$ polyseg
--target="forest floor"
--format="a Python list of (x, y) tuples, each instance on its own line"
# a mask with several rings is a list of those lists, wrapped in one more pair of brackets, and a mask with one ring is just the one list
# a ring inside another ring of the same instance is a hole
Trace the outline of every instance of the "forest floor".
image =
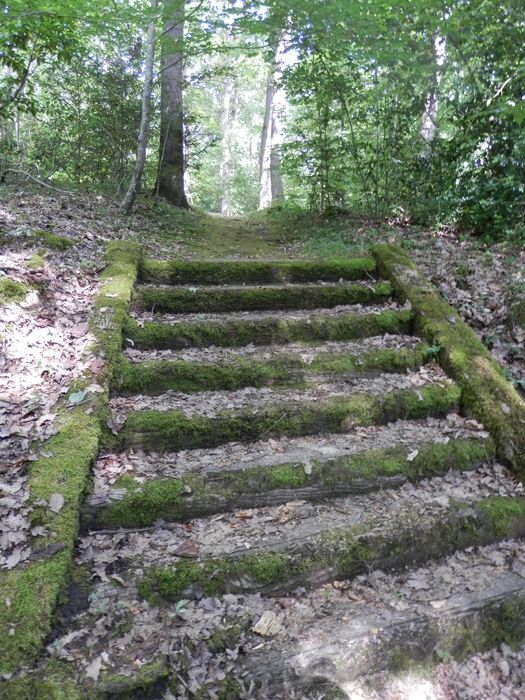
[[(96, 373), (98, 360), (89, 353), (93, 339), (89, 331), (88, 321), (104, 264), (104, 248), (109, 241), (123, 238), (141, 241), (153, 257), (206, 258), (301, 258), (331, 257), (364, 252), (371, 243), (386, 241), (401, 244), (501, 362), (516, 387), (525, 394), (525, 251), (523, 245), (510, 243), (490, 245), (464, 235), (385, 223), (379, 225), (360, 219), (341, 216), (322, 221), (310, 216), (276, 210), (246, 218), (229, 218), (177, 211), (148, 199), (141, 200), (133, 218), (122, 217), (114, 204), (99, 196), (78, 196), (30, 190), (0, 189), (0, 466), (1, 496), (0, 567), (11, 569), (31, 558), (31, 528), (25, 465), (42, 450), (42, 442), (55, 433), (56, 405), (87, 367)], [(475, 656), (461, 664), (446, 662), (417, 681), (400, 679), (386, 688), (383, 679), (376, 679), (379, 689), (353, 687), (354, 698), (410, 698), (407, 684), (420, 687), (418, 698), (464, 698), (469, 700), (523, 697), (525, 682), (525, 647), (516, 652), (503, 645), (500, 649)]]

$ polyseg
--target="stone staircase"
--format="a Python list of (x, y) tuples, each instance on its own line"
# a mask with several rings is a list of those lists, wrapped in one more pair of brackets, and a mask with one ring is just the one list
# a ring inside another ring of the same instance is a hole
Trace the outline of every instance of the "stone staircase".
[(94, 467), (94, 486), (84, 504), (72, 598), (62, 609), (47, 651), (50, 664), (59, 664), (78, 697), (195, 698), (310, 698), (351, 697), (351, 683), (387, 671), (399, 671), (414, 663), (456, 657), (522, 637), (525, 631), (525, 504), (522, 487), (496, 459), (501, 453), (489, 430), (462, 412), (464, 390), (436, 362), (440, 349), (414, 334), (414, 312), (409, 303), (401, 304), (389, 280), (379, 280), (374, 258), (324, 262), (220, 261), (191, 262), (144, 260), (125, 332), (125, 348), (115, 372), (105, 448)]

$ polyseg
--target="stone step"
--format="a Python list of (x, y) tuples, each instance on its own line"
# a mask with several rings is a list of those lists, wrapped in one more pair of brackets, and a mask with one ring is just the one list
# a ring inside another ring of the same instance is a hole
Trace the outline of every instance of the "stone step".
[(390, 284), (383, 281), (376, 283), (367, 282), (348, 284), (282, 285), (186, 287), (146, 285), (136, 287), (134, 295), (134, 308), (141, 310), (176, 313), (213, 313), (229, 311), (249, 311), (328, 308), (354, 304), (378, 304), (391, 298), (392, 290)]
[(140, 268), (140, 277), (143, 282), (158, 284), (186, 284), (207, 285), (236, 284), (262, 284), (288, 282), (300, 283), (321, 281), (334, 282), (345, 280), (369, 279), (375, 276), (376, 265), (374, 260), (368, 256), (361, 258), (343, 258), (320, 261), (193, 261), (143, 259)]
[[(246, 390), (239, 404), (239, 392), (228, 395), (223, 392), (187, 395), (184, 404), (180, 404), (180, 395), (172, 396), (173, 404), (180, 410), (138, 410), (125, 415), (129, 404), (123, 403), (126, 399), (112, 399), (113, 406), (120, 406), (119, 420), (113, 424), (115, 430), (124, 416), (123, 428), (111, 439), (107, 437), (107, 445), (121, 451), (134, 447), (152, 451), (171, 451), (199, 447), (211, 447), (234, 441), (246, 442), (285, 435), (294, 436), (332, 432), (349, 432), (357, 426), (387, 423), (399, 419), (416, 419), (431, 416), (442, 416), (458, 408), (461, 393), (453, 383), (431, 383), (414, 385), (414, 389), (397, 389), (386, 386), (383, 377), (377, 384), (377, 393), (350, 393), (348, 386), (335, 391), (333, 387), (289, 394), (270, 390)], [(217, 401), (206, 411), (204, 402), (196, 402), (204, 396)], [(154, 405), (155, 397), (138, 397), (143, 406)], [(390, 375), (399, 381), (403, 379), (406, 386), (410, 385), (410, 376)], [(374, 380), (367, 380), (370, 390)], [(160, 398), (166, 401), (167, 393)], [(228, 405), (241, 407), (229, 409)]]
[(401, 309), (394, 306), (385, 310), (380, 308), (366, 312), (363, 308), (343, 307), (335, 313), (321, 313), (317, 312), (288, 314), (284, 312), (261, 314), (231, 314), (204, 319), (195, 314), (183, 320), (161, 316), (164, 323), (147, 316), (137, 319), (129, 318), (123, 332), (128, 345), (139, 348), (174, 349), (211, 346), (236, 347), (252, 344), (261, 345), (282, 344), (301, 341), (342, 341), (387, 334), (406, 334), (411, 332), (413, 317), (411, 309)]
[(454, 470), (460, 471), (473, 470), (494, 457), (494, 447), (489, 439), (480, 437), (439, 442), (418, 442), (415, 437), (410, 446), (400, 445), (388, 448), (378, 448), (328, 459), (312, 459), (307, 456), (300, 460), (218, 471), (213, 469), (200, 476), (189, 471), (178, 478), (155, 478), (135, 480), (131, 473), (121, 478), (113, 488), (94, 494), (84, 506), (82, 516), (83, 530), (90, 529), (150, 526), (160, 519), (167, 521), (187, 520), (221, 512), (280, 505), (295, 499), (315, 501), (388, 488), (400, 487), (409, 482), (415, 482)]
[[(275, 595), (284, 595), (299, 587), (311, 587), (342, 578), (351, 578), (375, 569), (396, 569), (441, 557), (457, 550), (492, 543), (505, 538), (525, 536), (525, 498), (495, 496), (474, 502), (457, 501), (446, 508), (430, 506), (415, 518), (410, 507), (403, 513), (390, 512), (382, 518), (372, 518), (351, 524), (351, 518), (345, 517), (346, 524), (336, 528), (330, 527), (326, 517), (305, 518), (288, 537), (269, 541), (267, 537), (243, 538), (245, 547), (221, 556), (216, 553), (163, 565), (156, 563), (149, 569), (139, 585), (139, 593), (151, 602), (160, 599), (175, 603), (179, 599), (249, 591)], [(180, 553), (199, 551), (187, 542), (180, 545)]]
[(308, 381), (315, 381), (318, 375), (343, 375), (348, 377), (385, 372), (401, 372), (418, 367), (433, 358), (429, 347), (425, 342), (407, 348), (378, 346), (359, 352), (330, 352), (325, 349), (310, 349), (306, 361), (300, 353), (286, 352), (286, 346), (280, 346), (278, 351), (273, 351), (271, 359), (263, 359), (252, 353), (247, 356), (236, 356), (231, 352), (222, 363), (215, 358), (212, 362), (207, 362), (198, 353), (194, 361), (175, 359), (154, 359), (137, 362), (122, 361), (115, 375), (112, 389), (119, 393), (140, 393), (157, 394), (169, 390), (188, 392), (219, 390), (234, 390), (246, 387), (261, 387), (269, 385), (301, 384)]
[(182, 361), (206, 364), (214, 363), (219, 364), (228, 364), (243, 358), (258, 363), (278, 360), (283, 356), (294, 355), (307, 364), (311, 363), (314, 357), (323, 353), (332, 354), (346, 353), (354, 355), (358, 358), (365, 353), (370, 353), (380, 349), (391, 350), (397, 349), (401, 351), (412, 350), (422, 343), (419, 337), (411, 335), (395, 334), (384, 334), (353, 340), (314, 342), (301, 342), (261, 346), (252, 344), (238, 347), (230, 347), (210, 346), (202, 348), (169, 349), (161, 350), (136, 348), (129, 346), (123, 350), (124, 355), (130, 362), (135, 363), (164, 360), (169, 361)]
[[(177, 606), (152, 605), (138, 596), (135, 586), (117, 573), (115, 544), (98, 545), (89, 538), (80, 542), (80, 566), (94, 566), (89, 601), (69, 616), (69, 621), (55, 634), (41, 668), (20, 680), (19, 693), (8, 697), (35, 697), (56, 676), (81, 697), (149, 697), (154, 698), (223, 697), (229, 700), (324, 699), (328, 697), (359, 698), (360, 682), (375, 674), (390, 672), (395, 679), (418, 663), (425, 666), (407, 680), (410, 696), (426, 690), (425, 697), (448, 697), (446, 689), (432, 683), (432, 664), (444, 659), (463, 660), (474, 651), (484, 651), (504, 642), (515, 645), (525, 638), (525, 541), (511, 540), (456, 552), (443, 559), (389, 574), (376, 568), (350, 581), (340, 580), (289, 596), (273, 597), (247, 593), (194, 600), (179, 600)], [(140, 532), (127, 548), (140, 547)], [(94, 682), (94, 668), (99, 669)]]
[(190, 524), (161, 524), (145, 530), (109, 531), (93, 534), (89, 541), (98, 553), (94, 555), (104, 561), (103, 551), (108, 551), (126, 585), (140, 579), (139, 590), (149, 599), (175, 600), (196, 596), (245, 591), (279, 594), (341, 578), (349, 578), (370, 570), (395, 568), (438, 557), (455, 550), (525, 534), (525, 499), (522, 490), (498, 464), (473, 472), (453, 472), (415, 485), (407, 484), (401, 488), (337, 498), (319, 504), (297, 499), (279, 507), (268, 507), (193, 519)]

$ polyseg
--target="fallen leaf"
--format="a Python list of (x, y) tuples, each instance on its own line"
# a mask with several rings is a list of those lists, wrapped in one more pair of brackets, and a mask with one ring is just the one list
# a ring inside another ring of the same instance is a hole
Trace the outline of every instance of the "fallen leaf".
[(176, 556), (188, 558), (194, 558), (198, 556), (199, 552), (199, 548), (197, 544), (189, 540), (187, 540), (180, 545), (174, 550), (173, 554)]
[(59, 493), (55, 493), (51, 495), (48, 503), (48, 507), (52, 512), (57, 513), (64, 507), (65, 499), (63, 495)]
[(69, 395), (68, 399), (68, 403), (71, 405), (76, 405), (82, 402), (85, 398), (88, 392), (84, 391), (78, 391), (80, 392), (75, 392)]
[(102, 656), (100, 655), (92, 660), (86, 668), (85, 671), (85, 675), (95, 681), (98, 680), (102, 664)]
[(87, 334), (89, 330), (89, 325), (86, 321), (85, 323), (81, 323), (76, 325), (71, 328), (70, 333), (74, 338), (80, 338)]

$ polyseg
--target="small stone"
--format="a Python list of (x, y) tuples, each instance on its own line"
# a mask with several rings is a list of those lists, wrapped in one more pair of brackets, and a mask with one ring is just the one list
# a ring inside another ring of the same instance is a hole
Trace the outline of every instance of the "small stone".
[(252, 627), (252, 631), (260, 636), (269, 637), (277, 635), (283, 628), (282, 622), (273, 611), (265, 611), (256, 624)]

